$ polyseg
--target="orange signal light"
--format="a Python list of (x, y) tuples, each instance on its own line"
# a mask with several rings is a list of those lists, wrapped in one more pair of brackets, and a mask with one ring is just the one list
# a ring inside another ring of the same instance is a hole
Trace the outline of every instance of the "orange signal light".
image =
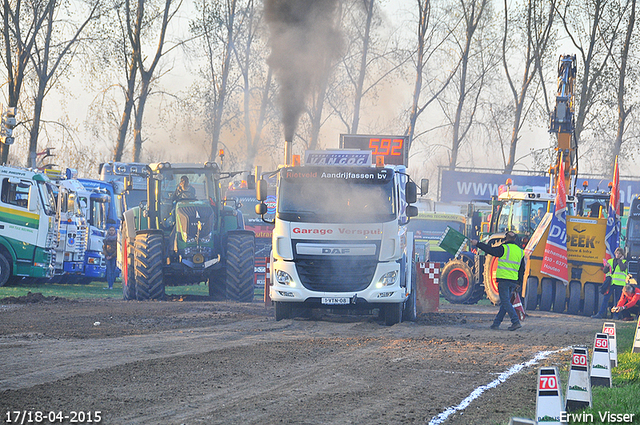
[(301, 162), (301, 158), (300, 155), (292, 155), (292, 160), (294, 168), (295, 167), (300, 166)]
[(509, 177), (506, 181), (506, 185), (509, 186), (511, 186), (513, 183), (512, 179), (510, 178)]
[(225, 154), (224, 149), (220, 149), (218, 152), (218, 154), (221, 158), (224, 157)]
[(380, 155), (376, 155), (378, 156), (375, 156), (376, 160), (376, 166), (379, 167), (384, 167), (384, 157)]

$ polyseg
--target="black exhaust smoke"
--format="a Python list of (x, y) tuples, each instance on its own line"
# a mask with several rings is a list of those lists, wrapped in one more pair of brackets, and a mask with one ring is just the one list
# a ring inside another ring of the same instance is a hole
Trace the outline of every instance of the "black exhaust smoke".
[(271, 53), (267, 62), (273, 69), (279, 82), (280, 89), (278, 97), (281, 108), (285, 140), (289, 148), (285, 148), (287, 164), (291, 164), (291, 144), (301, 115), (304, 109), (305, 102), (314, 85), (323, 80), (329, 69), (332, 60), (340, 52), (341, 41), (340, 34), (336, 27), (338, 11), (338, 0), (265, 0), (265, 14), (270, 33), (269, 42)]

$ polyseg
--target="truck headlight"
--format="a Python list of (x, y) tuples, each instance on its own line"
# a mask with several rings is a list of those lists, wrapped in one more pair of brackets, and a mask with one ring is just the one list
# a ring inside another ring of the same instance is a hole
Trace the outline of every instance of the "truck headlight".
[(277, 282), (281, 284), (286, 285), (293, 287), (297, 286), (296, 285), (293, 279), (287, 272), (280, 270), (276, 270), (276, 278)]
[(384, 274), (379, 280), (376, 285), (377, 288), (381, 288), (385, 286), (390, 286), (395, 284), (397, 278), (398, 272), (396, 271), (392, 271)]

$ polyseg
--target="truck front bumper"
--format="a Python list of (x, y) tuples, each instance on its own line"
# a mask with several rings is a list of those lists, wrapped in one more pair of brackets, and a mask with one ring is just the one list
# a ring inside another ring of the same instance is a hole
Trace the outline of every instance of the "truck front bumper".
[[(382, 262), (377, 264), (375, 273), (370, 283), (364, 290), (347, 292), (329, 292), (311, 291), (303, 286), (296, 269), (294, 262), (275, 260), (272, 267), (271, 276), (270, 298), (276, 302), (291, 302), (323, 305), (329, 307), (356, 305), (368, 305), (396, 303), (404, 302), (408, 295), (405, 287), (400, 286), (401, 277), (400, 266), (397, 262)], [(391, 285), (380, 285), (382, 276), (393, 271), (397, 272), (395, 282)], [(278, 270), (285, 272), (292, 278), (289, 284), (280, 283), (276, 278)], [(345, 298), (350, 301), (345, 305)]]

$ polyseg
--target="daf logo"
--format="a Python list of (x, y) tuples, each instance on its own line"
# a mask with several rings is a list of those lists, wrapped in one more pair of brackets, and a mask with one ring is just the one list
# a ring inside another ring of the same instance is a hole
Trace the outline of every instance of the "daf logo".
[(322, 254), (339, 255), (349, 254), (350, 250), (349, 248), (322, 248)]

